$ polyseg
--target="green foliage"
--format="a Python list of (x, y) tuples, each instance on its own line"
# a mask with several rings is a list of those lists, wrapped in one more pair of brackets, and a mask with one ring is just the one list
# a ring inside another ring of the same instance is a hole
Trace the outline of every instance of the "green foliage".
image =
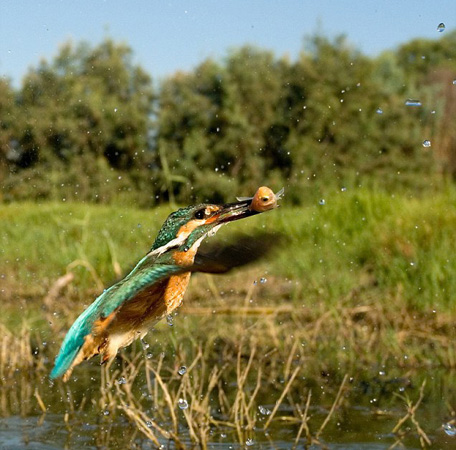
[(183, 202), (191, 196), (213, 200), (226, 197), (223, 192), (253, 192), (259, 184), (284, 185), (295, 204), (303, 202), (303, 192), (310, 184), (322, 189), (332, 186), (351, 186), (378, 179), (388, 187), (420, 187), (431, 179), (434, 165), (432, 152), (422, 151), (423, 125), (430, 112), (427, 106), (418, 111), (405, 107), (405, 99), (412, 96), (413, 90), (406, 87), (405, 71), (395, 60), (384, 55), (377, 60), (371, 60), (351, 48), (342, 37), (332, 42), (318, 35), (309, 42), (309, 51), (304, 50), (296, 63), (275, 59), (271, 52), (245, 47), (231, 53), (223, 65), (208, 60), (190, 74), (178, 74), (165, 82), (161, 90), (158, 117), (159, 148), (167, 148), (167, 160), (175, 161), (171, 173), (187, 178), (187, 182), (173, 184), (173, 193)]
[(15, 135), (13, 133), (16, 116), (16, 111), (14, 97), (14, 92), (7, 80), (0, 78), (0, 177), (6, 170), (8, 158), (14, 158), (14, 154), (10, 153), (9, 144)]
[[(109, 201), (112, 196), (126, 184), (138, 191), (134, 178), (150, 179), (153, 159), (149, 141), (154, 95), (150, 77), (139, 67), (132, 64), (132, 51), (127, 46), (107, 40), (94, 49), (83, 43), (76, 47), (69, 43), (64, 45), (52, 63), (43, 60), (38, 68), (30, 70), (17, 97), (17, 108), (20, 113), (19, 124), (13, 136), (17, 142), (15, 157), (9, 161), (10, 178), (6, 182), (4, 192), (5, 199), (32, 198), (95, 200)], [(143, 203), (150, 202), (150, 196), (143, 196)], [(129, 182), (116, 182), (123, 178)], [(111, 195), (102, 192), (111, 190)]]
[(446, 67), (456, 70), (456, 61), (454, 56), (456, 41), (456, 29), (451, 32), (446, 32), (439, 40), (421, 39), (415, 39), (400, 46), (397, 50), (396, 55), (398, 62), (404, 69), (409, 77), (418, 81), (424, 78), (430, 73), (441, 67)]
[[(127, 202), (147, 206), (160, 202), (226, 201), (237, 195), (252, 195), (260, 185), (268, 184), (277, 189), (283, 186), (292, 202), (299, 205), (317, 193), (336, 188), (363, 185), (381, 186), (387, 190), (426, 189), (441, 182), (440, 174), (456, 175), (455, 143), (456, 91), (452, 82), (456, 77), (455, 32), (446, 34), (439, 40), (415, 40), (375, 58), (369, 58), (350, 46), (344, 36), (331, 40), (319, 35), (307, 39), (297, 61), (276, 57), (272, 52), (248, 46), (233, 50), (221, 61), (207, 59), (189, 73), (179, 72), (164, 80), (156, 91), (149, 75), (134, 63), (132, 49), (107, 39), (97, 46), (65, 44), (51, 62), (43, 61), (26, 76), (20, 90), (15, 92), (6, 81), (0, 81), (0, 172), (3, 201), (34, 199), (94, 201), (102, 203)], [(419, 99), (423, 106), (411, 107), (404, 105), (407, 98)], [(431, 148), (422, 148), (424, 139), (432, 142)]]
[(456, 147), (456, 129), (454, 125), (456, 120), (456, 87), (453, 83), (456, 79), (456, 59), (455, 55), (456, 43), (456, 30), (443, 34), (439, 40), (415, 39), (399, 47), (396, 53), (397, 62), (403, 69), (406, 75), (406, 81), (409, 85), (414, 86), (416, 93), (415, 97), (421, 99), (423, 103), (427, 105), (427, 109), (434, 111), (433, 119), (423, 118), (424, 129), (432, 139), (435, 148), (433, 155), (439, 171), (456, 178), (456, 159), (453, 152)]

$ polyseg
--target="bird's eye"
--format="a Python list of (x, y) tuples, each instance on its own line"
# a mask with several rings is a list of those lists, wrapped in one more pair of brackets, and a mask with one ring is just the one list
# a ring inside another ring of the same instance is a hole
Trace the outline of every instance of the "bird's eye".
[(204, 218), (205, 214), (205, 210), (203, 209), (199, 210), (195, 213), (195, 218), (200, 220)]

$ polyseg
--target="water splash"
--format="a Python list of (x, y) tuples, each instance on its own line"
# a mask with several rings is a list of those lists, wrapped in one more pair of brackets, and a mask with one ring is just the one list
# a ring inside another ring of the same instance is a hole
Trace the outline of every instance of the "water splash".
[(412, 99), (408, 99), (405, 101), (405, 105), (408, 106), (422, 106), (422, 104), (420, 100)]
[(271, 411), (267, 408), (261, 405), (259, 405), (258, 408), (259, 412), (263, 415), (270, 415), (271, 413)]
[(189, 406), (187, 401), (185, 399), (179, 398), (178, 403), (178, 407), (182, 410), (186, 410), (188, 407)]
[(444, 424), (443, 423), (442, 427), (445, 433), (450, 436), (456, 436), (456, 425), (452, 423), (449, 422)]

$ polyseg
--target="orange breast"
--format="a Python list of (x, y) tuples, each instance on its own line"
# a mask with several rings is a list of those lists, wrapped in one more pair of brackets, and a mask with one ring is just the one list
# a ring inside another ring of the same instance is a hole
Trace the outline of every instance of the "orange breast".
[(97, 354), (102, 354), (102, 360), (107, 361), (115, 356), (119, 348), (127, 346), (136, 339), (144, 336), (151, 327), (165, 315), (169, 314), (181, 304), (192, 273), (188, 272), (183, 274), (173, 276), (168, 279), (153, 285), (139, 293), (105, 318), (95, 321), (91, 334), (86, 335), (84, 344), (72, 364), (64, 376), (64, 381), (68, 380), (72, 372), (72, 368), (84, 360), (88, 359)]
[(117, 310), (115, 317), (107, 327), (106, 331), (110, 334), (128, 333), (132, 331), (143, 330), (152, 326), (165, 315), (169, 314), (181, 304), (190, 279), (190, 273), (185, 273), (180, 275), (175, 275), (164, 281), (156, 284), (140, 292)]
[(181, 275), (172, 276), (169, 280), (167, 286), (165, 290), (164, 299), (167, 309), (167, 314), (169, 314), (181, 304), (186, 290), (188, 286), (191, 274), (192, 273), (188, 272)]

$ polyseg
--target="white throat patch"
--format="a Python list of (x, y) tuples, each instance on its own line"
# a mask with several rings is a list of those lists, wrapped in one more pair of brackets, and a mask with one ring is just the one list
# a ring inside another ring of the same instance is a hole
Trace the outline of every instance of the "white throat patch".
[[(180, 246), (184, 244), (190, 232), (188, 233), (182, 233), (172, 240), (166, 244), (148, 253), (146, 257), (154, 256), (158, 256), (164, 253), (171, 248)], [(223, 224), (219, 224), (214, 227), (201, 237), (192, 245), (192, 249), (197, 250), (203, 240), (207, 237), (214, 236)]]

